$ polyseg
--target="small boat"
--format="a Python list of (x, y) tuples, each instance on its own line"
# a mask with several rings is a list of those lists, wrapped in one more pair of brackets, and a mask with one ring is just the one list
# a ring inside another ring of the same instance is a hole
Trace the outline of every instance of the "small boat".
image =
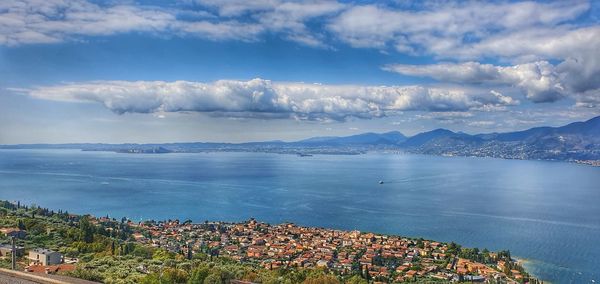
[(314, 155), (303, 153), (298, 153), (296, 154), (300, 157), (311, 157)]
[(385, 181), (381, 180), (377, 183), (382, 184), (384, 184), (384, 182)]

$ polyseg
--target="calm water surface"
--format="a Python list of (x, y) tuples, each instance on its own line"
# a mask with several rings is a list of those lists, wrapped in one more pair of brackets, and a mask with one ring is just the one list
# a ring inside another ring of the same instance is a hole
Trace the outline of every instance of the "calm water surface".
[(370, 231), (456, 242), (467, 246), (494, 249), (510, 249), (513, 255), (529, 260), (527, 267), (534, 274), (553, 283), (589, 283), (594, 279), (600, 282), (600, 168), (557, 162), (503, 160), (480, 158), (442, 157), (398, 154), (371, 154), (356, 156), (328, 156), (300, 157), (289, 155), (254, 153), (229, 153), (141, 155), (69, 150), (0, 150), (0, 199), (17, 200), (55, 209), (66, 209), (72, 212), (119, 217), (126, 216), (135, 220), (148, 219), (189, 218), (195, 221), (214, 220), (239, 221), (253, 217), (272, 223), (290, 221), (303, 225)]

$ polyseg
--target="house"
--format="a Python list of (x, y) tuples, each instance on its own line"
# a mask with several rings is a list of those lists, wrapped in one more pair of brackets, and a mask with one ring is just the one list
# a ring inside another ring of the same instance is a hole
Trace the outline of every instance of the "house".
[(143, 234), (139, 233), (136, 233), (132, 234), (132, 235), (135, 240), (135, 241), (142, 242), (140, 241), (145, 241), (146, 239), (146, 238)]
[(62, 261), (62, 254), (46, 249), (39, 248), (29, 251), (29, 257), (30, 264), (36, 264), (46, 266), (60, 264)]
[[(0, 257), (10, 257), (12, 252), (12, 245), (4, 244), (2, 245), (0, 245)], [(15, 248), (16, 252), (16, 256), (22, 256), (24, 253), (24, 248), (19, 246), (16, 246)]]
[(412, 278), (416, 276), (417, 275), (417, 271), (413, 270), (410, 270), (406, 272), (405, 275), (408, 278)]
[(1, 228), (0, 231), (2, 233), (8, 237), (14, 237), (19, 239), (23, 239), (25, 238), (27, 234), (25, 230), (22, 230), (18, 228)]
[(55, 274), (59, 272), (66, 272), (75, 270), (76, 266), (77, 265), (71, 264), (60, 264), (56, 265), (47, 266), (39, 265), (31, 265), (27, 267), (26, 267), (25, 271), (27, 272), (36, 273)]
[(475, 282), (485, 282), (486, 278), (484, 276), (476, 275), (465, 275), (463, 279), (466, 281)]
[(328, 267), (329, 265), (329, 261), (325, 260), (320, 260), (318, 261), (317, 262), (317, 267)]

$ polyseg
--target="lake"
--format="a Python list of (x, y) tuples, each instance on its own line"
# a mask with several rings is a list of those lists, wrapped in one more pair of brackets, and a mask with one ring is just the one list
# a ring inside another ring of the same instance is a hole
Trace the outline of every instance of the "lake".
[(542, 279), (557, 283), (589, 283), (600, 278), (600, 168), (560, 162), (507, 160), (482, 158), (452, 157), (376, 153), (352, 156), (318, 155), (310, 157), (260, 153), (187, 153), (152, 155), (70, 150), (0, 150), (0, 199), (13, 200), (76, 213), (90, 213), (98, 216), (127, 217), (137, 221), (144, 219), (190, 219), (200, 222), (205, 220), (242, 221), (252, 217), (271, 223), (290, 221), (301, 225), (369, 231), (445, 241), (454, 241), (465, 246), (495, 250), (510, 249), (513, 255), (527, 260), (527, 269)]

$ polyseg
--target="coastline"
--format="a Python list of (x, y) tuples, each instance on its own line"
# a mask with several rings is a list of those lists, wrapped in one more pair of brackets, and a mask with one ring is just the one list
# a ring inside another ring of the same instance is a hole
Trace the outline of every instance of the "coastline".
[[(488, 279), (505, 279), (510, 283), (517, 283), (518, 278), (536, 282), (517, 262), (513, 261), (508, 251), (492, 252), (470, 248), (464, 248), (457, 244), (410, 238), (393, 235), (300, 226), (290, 223), (273, 225), (252, 219), (244, 222), (215, 222), (193, 223), (189, 220), (182, 222), (177, 220), (133, 222), (124, 218), (120, 220), (103, 217), (70, 214), (60, 210), (56, 212), (40, 207), (30, 207), (4, 201), (1, 208), (8, 213), (3, 218), (3, 223), (18, 218), (27, 224), (43, 222), (48, 229), (57, 230), (68, 227), (95, 231), (94, 235), (110, 232), (106, 237), (97, 236), (107, 244), (108, 255), (119, 256), (114, 247), (135, 245), (154, 250), (161, 250), (174, 256), (181, 255), (180, 261), (195, 259), (195, 255), (230, 259), (240, 264), (270, 271), (283, 269), (302, 270), (322, 269), (343, 280), (348, 275), (360, 276), (369, 281), (403, 281), (413, 279), (435, 279), (442, 280), (477, 279), (482, 276)], [(86, 267), (86, 263), (98, 257), (105, 257), (107, 252), (102, 248), (103, 253), (86, 256), (77, 254), (69, 256), (86, 259), (76, 267)], [(68, 242), (53, 248), (69, 255)], [(113, 228), (109, 231), (97, 231), (99, 228)], [(501, 267), (510, 272), (507, 276), (501, 271)], [(25, 228), (34, 235), (33, 228)], [(96, 242), (93, 238), (83, 241)], [(120, 238), (112, 238), (116, 234)]]
[(534, 273), (532, 273), (530, 268), (534, 265), (533, 263), (534, 261), (530, 259), (526, 258), (518, 257), (513, 256), (512, 258), (514, 259), (522, 266), (528, 271), (528, 273), (540, 281), (541, 281), (545, 284), (554, 284), (551, 281), (539, 278), (539, 276)]

